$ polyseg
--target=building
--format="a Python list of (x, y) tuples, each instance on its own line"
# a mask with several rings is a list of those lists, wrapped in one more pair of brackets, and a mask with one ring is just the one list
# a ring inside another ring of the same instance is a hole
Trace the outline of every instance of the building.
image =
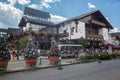
[[(59, 23), (57, 24), (53, 24), (55, 23), (50, 22), (50, 17), (49, 13), (33, 9), (26, 7), (25, 8), (24, 13), (22, 18), (19, 24), (19, 28), (20, 26), (22, 30), (25, 26), (25, 31), (32, 32), (33, 35), (34, 33), (37, 43), (37, 45), (41, 48), (45, 47), (49, 45), (50, 47), (50, 43), (52, 39), (54, 39), (58, 41), (65, 42), (69, 41), (75, 43), (76, 43), (76, 41), (83, 39), (87, 41), (88, 47), (97, 47), (102, 43), (109, 40), (109, 35), (108, 33), (110, 29), (114, 29), (113, 28), (109, 22), (106, 19), (103, 15), (99, 10), (97, 10), (81, 15), (67, 20)], [(43, 46), (44, 45), (46, 46)]]
[(20, 31), (20, 30), (15, 28), (11, 28), (5, 29), (1, 28), (0, 31), (0, 38), (7, 38), (8, 36), (8, 34), (12, 33), (14, 35), (19, 35)]
[(1, 37), (6, 38), (7, 36), (7, 30), (6, 29), (2, 29), (1, 27), (0, 32), (0, 38), (3, 38)]
[(82, 38), (83, 39), (87, 40), (89, 48), (91, 46), (92, 48), (92, 46), (96, 47), (100, 45), (100, 43), (102, 43), (106, 41), (106, 43), (109, 39), (109, 35), (108, 33), (110, 29), (114, 29), (113, 28), (111, 25), (106, 19), (103, 15), (99, 10), (95, 10), (97, 11), (93, 11), (89, 13), (81, 15), (76, 17), (62, 22), (58, 24), (59, 30), (58, 34), (64, 33), (68, 33), (69, 35), (65, 37), (59, 39), (62, 40), (66, 40), (64, 39), (71, 40), (77, 40)]
[(120, 50), (120, 32), (116, 32), (114, 33), (110, 33), (110, 34), (112, 38), (112, 44), (114, 48), (119, 48)]
[(26, 29), (23, 31), (28, 32), (29, 32), (33, 34), (35, 37), (34, 36), (37, 46), (39, 47), (37, 48), (45, 49), (49, 49), (51, 44), (51, 39), (55, 37), (55, 34), (57, 34), (57, 28), (54, 23), (53, 23), (49, 21), (50, 17), (50, 14), (49, 13), (37, 10), (26, 7), (25, 7), (23, 16), (19, 24), (19, 28), (20, 26), (22, 30), (24, 28)]

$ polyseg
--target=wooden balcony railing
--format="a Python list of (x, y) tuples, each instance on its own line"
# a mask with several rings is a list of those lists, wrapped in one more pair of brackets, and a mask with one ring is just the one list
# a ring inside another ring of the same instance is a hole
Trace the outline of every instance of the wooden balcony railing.
[(69, 33), (61, 33), (57, 35), (60, 37), (68, 37), (69, 35)]
[(86, 34), (86, 38), (89, 39), (87, 38), (92, 39), (103, 39), (103, 36), (101, 35), (96, 35), (90, 34)]

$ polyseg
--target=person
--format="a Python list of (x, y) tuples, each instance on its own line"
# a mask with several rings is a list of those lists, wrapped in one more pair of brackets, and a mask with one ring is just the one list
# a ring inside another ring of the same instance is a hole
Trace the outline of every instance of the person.
[(16, 52), (13, 48), (12, 52), (13, 60), (15, 60)]

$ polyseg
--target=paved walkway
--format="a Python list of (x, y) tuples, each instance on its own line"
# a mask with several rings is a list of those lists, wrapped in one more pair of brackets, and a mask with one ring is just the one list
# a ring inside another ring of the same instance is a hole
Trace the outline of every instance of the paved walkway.
[[(24, 57), (23, 58), (21, 55), (20, 60), (10, 60), (8, 64), (7, 71), (5, 72), (9, 73), (13, 72), (17, 72), (29, 70), (31, 69), (26, 68), (26, 66), (25, 62)], [(38, 57), (37, 65), (35, 69), (40, 69), (54, 67), (58, 67), (54, 65), (51, 65), (48, 58), (46, 57), (42, 57), (41, 64), (40, 63), (39, 65), (40, 61)], [(68, 62), (75, 60), (73, 59), (62, 59), (61, 62), (62, 65), (69, 65), (70, 63)]]

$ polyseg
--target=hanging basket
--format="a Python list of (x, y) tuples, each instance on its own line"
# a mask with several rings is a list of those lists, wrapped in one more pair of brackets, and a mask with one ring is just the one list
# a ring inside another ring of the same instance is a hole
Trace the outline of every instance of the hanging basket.
[(59, 61), (60, 61), (59, 56), (50, 56), (49, 58), (51, 66), (52, 65), (57, 65)]
[(7, 70), (8, 60), (0, 60), (0, 73), (3, 72), (5, 72)]
[(26, 58), (25, 60), (26, 64), (26, 68), (35, 68), (37, 63), (37, 58)]

